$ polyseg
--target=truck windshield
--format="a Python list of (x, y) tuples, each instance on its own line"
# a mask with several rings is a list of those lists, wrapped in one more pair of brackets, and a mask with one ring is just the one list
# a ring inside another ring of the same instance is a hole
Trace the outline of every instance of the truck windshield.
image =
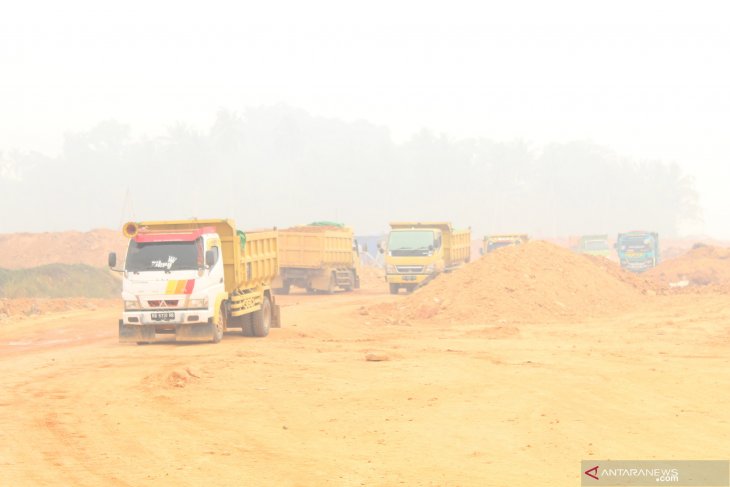
[(159, 242), (139, 243), (132, 240), (130, 242), (125, 265), (125, 269), (130, 272), (155, 271), (195, 270), (203, 265), (201, 248), (199, 242)]
[(596, 251), (601, 250), (608, 250), (609, 248), (608, 242), (604, 240), (593, 240), (584, 242), (584, 250), (592, 250)]
[(435, 246), (434, 233), (431, 231), (397, 231), (390, 234), (388, 242), (388, 249), (393, 256), (413, 256), (426, 255), (433, 250)]
[(518, 244), (520, 242), (509, 240), (505, 240), (507, 241), (489, 241), (487, 244), (487, 251), (488, 253), (496, 250), (500, 248), (512, 245)]
[(651, 250), (653, 247), (653, 239), (649, 236), (633, 236), (631, 237), (626, 237), (621, 239), (620, 244), (621, 247), (626, 248), (637, 250)]

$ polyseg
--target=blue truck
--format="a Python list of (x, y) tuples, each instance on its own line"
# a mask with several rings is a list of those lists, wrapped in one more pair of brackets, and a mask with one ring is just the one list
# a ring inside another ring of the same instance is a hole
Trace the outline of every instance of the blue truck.
[(658, 233), (654, 232), (640, 231), (630, 231), (632, 232), (620, 233), (619, 232), (615, 246), (620, 262), (621, 267), (632, 272), (642, 272), (656, 266), (659, 261), (659, 240)]

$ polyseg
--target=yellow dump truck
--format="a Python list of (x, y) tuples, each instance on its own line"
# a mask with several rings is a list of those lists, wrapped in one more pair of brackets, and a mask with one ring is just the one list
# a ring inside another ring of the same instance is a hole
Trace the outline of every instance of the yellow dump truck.
[(528, 235), (524, 234), (504, 234), (500, 235), (494, 235), (484, 236), (483, 245), (480, 250), (481, 254), (489, 253), (500, 248), (513, 245), (517, 245), (525, 243), (529, 240)]
[(386, 278), (391, 294), (397, 294), (402, 287), (409, 292), (426, 283), (442, 272), (447, 272), (459, 266), (469, 262), (471, 249), (471, 230), (454, 230), (450, 222), (392, 222), (386, 248), (380, 248), (381, 252), (385, 252)]
[(273, 285), (278, 293), (288, 294), (292, 285), (303, 288), (309, 293), (318, 291), (332, 293), (339, 288), (348, 291), (359, 288), (359, 250), (354, 241), (352, 229), (341, 225), (328, 223), (324, 224), (313, 224), (294, 227), (279, 231), (279, 259), (280, 273)]
[(124, 310), (119, 323), (119, 342), (135, 342), (139, 344), (168, 339), (183, 341), (220, 341), (224, 332), (231, 328), (240, 328), (244, 336), (267, 336), (271, 327), (280, 327), (280, 315), (270, 285), (278, 271), (277, 230), (239, 231), (232, 220), (212, 219), (202, 220), (131, 222), (123, 225), (123, 235), (130, 239), (123, 269), (116, 269), (116, 253), (110, 253), (108, 263), (111, 268), (123, 273), (123, 294)]

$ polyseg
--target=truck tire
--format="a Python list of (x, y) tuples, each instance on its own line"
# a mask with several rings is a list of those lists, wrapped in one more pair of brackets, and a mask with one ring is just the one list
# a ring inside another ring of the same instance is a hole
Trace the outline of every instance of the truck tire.
[(350, 277), (350, 283), (346, 286), (344, 286), (344, 290), (347, 292), (351, 292), (356, 287), (356, 276), (354, 271), (349, 271)]
[(336, 276), (334, 272), (332, 272), (330, 276), (330, 278), (327, 290), (327, 294), (334, 294), (336, 287), (337, 287)]
[(221, 308), (217, 317), (213, 319), (213, 332), (212, 343), (219, 343), (223, 336), (224, 323), (225, 317), (224, 315), (226, 311), (223, 305)]
[(272, 313), (272, 308), (269, 296), (265, 294), (263, 298), (262, 308), (252, 314), (252, 319), (253, 335), (256, 337), (264, 337), (268, 335), (270, 329)]
[(276, 288), (274, 289), (274, 293), (278, 295), (287, 295), (290, 293), (291, 281), (285, 280), (282, 281), (282, 285), (280, 288)]
[(253, 315), (252, 313), (241, 316), (237, 318), (241, 323), (241, 329), (242, 335), (246, 337), (250, 337), (254, 336), (252, 319)]
[(398, 294), (400, 287), (396, 284), (391, 284), (393, 283), (389, 284), (390, 294)]

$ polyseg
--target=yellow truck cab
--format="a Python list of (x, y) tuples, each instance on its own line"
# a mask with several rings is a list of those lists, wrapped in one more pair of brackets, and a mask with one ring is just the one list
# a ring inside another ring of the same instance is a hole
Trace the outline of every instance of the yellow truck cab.
[(270, 328), (280, 326), (279, 311), (269, 285), (278, 272), (277, 230), (269, 230), (242, 232), (237, 230), (233, 221), (220, 219), (143, 222), (131, 222), (124, 225), (123, 234), (130, 240), (123, 269), (116, 269), (116, 253), (110, 253), (108, 265), (123, 274), (122, 296), (124, 308), (119, 324), (119, 342), (146, 343), (160, 340), (199, 341), (219, 342), (228, 328), (240, 328), (244, 336), (267, 336)]
[(447, 272), (470, 261), (470, 230), (454, 230), (449, 222), (392, 222), (385, 249), (381, 247), (380, 251), (385, 253), (386, 277), (391, 294), (397, 294), (402, 287), (409, 292), (426, 283), (442, 272)]
[(524, 234), (503, 234), (499, 235), (489, 235), (484, 237), (483, 245), (480, 251), (482, 255), (506, 246), (517, 245), (525, 243), (529, 240), (528, 235)]
[(577, 249), (579, 253), (609, 258), (611, 253), (610, 249), (609, 238), (607, 234), (601, 234), (597, 235), (585, 235), (580, 237)]

